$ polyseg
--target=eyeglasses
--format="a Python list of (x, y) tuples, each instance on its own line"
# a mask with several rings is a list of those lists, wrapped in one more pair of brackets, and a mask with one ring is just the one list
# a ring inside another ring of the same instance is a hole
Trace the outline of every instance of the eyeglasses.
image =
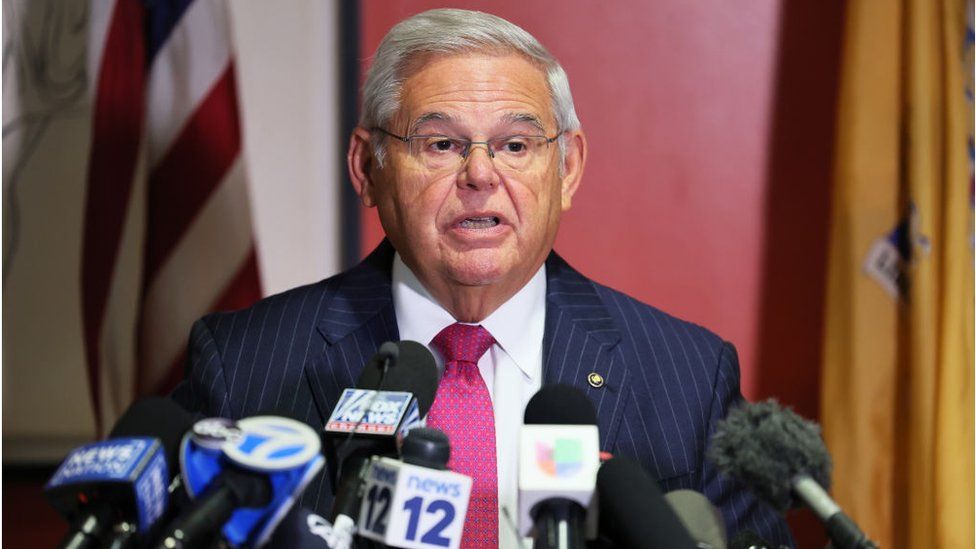
[(541, 135), (511, 135), (480, 141), (437, 134), (400, 136), (380, 127), (376, 127), (371, 129), (381, 132), (406, 144), (410, 155), (423, 166), (431, 171), (442, 171), (460, 168), (466, 158), (470, 155), (473, 145), (484, 145), (490, 158), (494, 160), (497, 166), (516, 171), (528, 171), (541, 165), (547, 160), (548, 145), (557, 140), (562, 132), (552, 137)]

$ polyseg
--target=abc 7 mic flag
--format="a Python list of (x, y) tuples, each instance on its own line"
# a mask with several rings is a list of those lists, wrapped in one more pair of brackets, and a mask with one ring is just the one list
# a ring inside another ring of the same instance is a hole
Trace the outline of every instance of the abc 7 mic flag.
[(442, 548), (455, 549), (459, 547), (470, 495), (472, 482), (469, 477), (446, 470), (438, 470), (409, 464), (389, 458), (373, 458), (367, 474), (364, 495), (360, 512), (359, 535), (380, 542), (388, 546), (416, 549)]
[(222, 529), (223, 536), (234, 545), (250, 544), (260, 546), (266, 542), (278, 524), (310, 481), (323, 466), (324, 460), (320, 454), (320, 440), (318, 434), (306, 424), (291, 419), (274, 416), (258, 416), (235, 421), (219, 418), (210, 418), (199, 421), (184, 440), (181, 452), (182, 471), (188, 492), (194, 498), (200, 497), (228, 464), (267, 478), (273, 488), (270, 502), (259, 508), (246, 507), (235, 510)]

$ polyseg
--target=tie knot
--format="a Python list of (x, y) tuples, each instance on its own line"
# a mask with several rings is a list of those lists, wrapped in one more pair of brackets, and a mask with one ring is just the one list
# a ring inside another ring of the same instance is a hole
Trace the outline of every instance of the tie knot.
[(458, 361), (477, 364), (481, 357), (491, 346), (494, 342), (494, 338), (484, 327), (479, 326), (456, 323), (446, 327), (433, 338), (431, 344), (439, 350), (444, 357), (446, 363)]

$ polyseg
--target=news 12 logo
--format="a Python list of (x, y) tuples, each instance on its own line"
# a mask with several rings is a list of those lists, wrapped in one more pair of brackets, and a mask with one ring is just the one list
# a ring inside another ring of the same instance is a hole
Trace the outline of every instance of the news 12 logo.
[(345, 389), (326, 425), (326, 430), (333, 432), (351, 432), (355, 429), (356, 433), (389, 435), (395, 434), (405, 414), (412, 415), (412, 410), (416, 405), (412, 394), (408, 392), (384, 391), (377, 391), (361, 389)]
[(551, 442), (541, 441), (536, 441), (536, 458), (539, 469), (551, 477), (558, 478), (565, 478), (574, 476), (582, 470), (583, 462), (583, 448), (581, 443), (578, 439), (558, 438)]
[(440, 548), (455, 549), (459, 547), (471, 489), (471, 478), (449, 471), (431, 469), (408, 464), (388, 458), (374, 458), (367, 473), (364, 497), (360, 511), (359, 534), (390, 546), (414, 549), (427, 549)]

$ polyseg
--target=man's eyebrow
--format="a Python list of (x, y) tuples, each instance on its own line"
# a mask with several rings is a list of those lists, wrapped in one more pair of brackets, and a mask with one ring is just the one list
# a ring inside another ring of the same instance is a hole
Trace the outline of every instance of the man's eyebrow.
[[(449, 114), (441, 112), (428, 112), (418, 117), (411, 125), (409, 131), (410, 134), (415, 134), (420, 127), (428, 122), (437, 121), (451, 123), (456, 123), (457, 118)], [(503, 119), (504, 123), (510, 124), (528, 123), (537, 129), (541, 134), (545, 134), (545, 126), (539, 117), (530, 113), (508, 113)]]
[(538, 129), (541, 133), (545, 134), (545, 127), (544, 125), (538, 116), (528, 113), (511, 113), (506, 116), (507, 122), (511, 124), (522, 123), (529, 123)]
[(413, 122), (410, 127), (410, 134), (414, 134), (420, 126), (428, 122), (435, 121), (453, 122), (456, 119), (452, 116), (441, 112), (430, 112), (422, 115)]

